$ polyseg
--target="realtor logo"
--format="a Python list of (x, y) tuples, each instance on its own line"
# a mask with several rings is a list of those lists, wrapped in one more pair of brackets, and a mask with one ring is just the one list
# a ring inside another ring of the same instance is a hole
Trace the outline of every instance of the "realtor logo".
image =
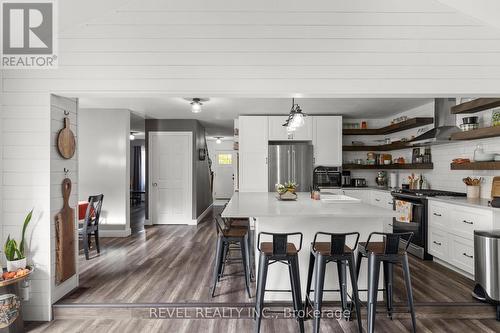
[(55, 28), (54, 4), (52, 0), (31, 0), (30, 2), (18, 1), (3, 1), (2, 6), (2, 59), (1, 63), (4, 68), (56, 68), (55, 41), (54, 34)]

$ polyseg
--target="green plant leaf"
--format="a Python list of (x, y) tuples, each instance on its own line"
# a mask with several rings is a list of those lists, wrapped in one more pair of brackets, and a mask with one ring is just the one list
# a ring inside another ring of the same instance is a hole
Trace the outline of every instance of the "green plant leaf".
[(15, 257), (17, 253), (19, 257), (19, 251), (17, 247), (17, 243), (14, 239), (10, 239), (10, 235), (9, 235), (5, 245), (4, 248), (5, 255), (7, 260), (11, 261), (15, 260)]
[(28, 214), (26, 217), (23, 225), (21, 242), (19, 248), (19, 254), (20, 258), (24, 258), (25, 256), (25, 233), (28, 225), (31, 220), (33, 211), (33, 208)]

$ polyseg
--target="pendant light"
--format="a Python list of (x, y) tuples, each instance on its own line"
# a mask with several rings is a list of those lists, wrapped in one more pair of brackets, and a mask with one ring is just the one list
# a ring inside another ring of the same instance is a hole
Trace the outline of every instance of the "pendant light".
[(221, 144), (222, 142), (221, 138), (223, 137), (215, 137), (216, 139), (216, 144)]
[(302, 112), (302, 110), (299, 105), (294, 103), (294, 97), (292, 100), (292, 105), (288, 118), (284, 124), (281, 126), (286, 126), (288, 132), (294, 132), (297, 128), (304, 127), (306, 114)]
[(134, 132), (130, 132), (129, 139), (131, 141), (135, 140), (135, 137)]

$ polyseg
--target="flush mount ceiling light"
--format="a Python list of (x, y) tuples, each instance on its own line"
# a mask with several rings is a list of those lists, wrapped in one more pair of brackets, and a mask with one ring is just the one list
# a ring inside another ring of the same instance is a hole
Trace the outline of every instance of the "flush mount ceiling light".
[(287, 131), (290, 132), (294, 132), (297, 128), (304, 127), (306, 114), (302, 112), (302, 111), (299, 105), (294, 102), (294, 97), (292, 100), (292, 105), (288, 118), (284, 124), (281, 126), (283, 126), (287, 127)]
[(195, 113), (199, 113), (202, 111), (202, 107), (203, 103), (208, 101), (210, 99), (206, 98), (198, 98), (194, 97), (196, 98), (186, 98), (184, 99), (190, 101), (191, 109), (192, 112)]
[(216, 144), (221, 144), (222, 142), (221, 138), (222, 140), (222, 137), (215, 137), (216, 139)]

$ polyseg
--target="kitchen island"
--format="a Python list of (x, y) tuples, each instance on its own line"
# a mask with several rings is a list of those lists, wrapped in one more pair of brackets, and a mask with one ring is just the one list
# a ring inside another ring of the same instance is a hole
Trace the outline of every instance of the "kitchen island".
[[(304, 237), (302, 250), (299, 254), (300, 275), (303, 297), (305, 297), (305, 290), (310, 252), (310, 245), (313, 240), (315, 233), (319, 231), (336, 233), (353, 232), (360, 232), (360, 241), (365, 241), (370, 233), (375, 231), (382, 232), (384, 223), (395, 215), (393, 211), (375, 206), (362, 202), (327, 202), (311, 199), (309, 193), (298, 193), (297, 201), (281, 201), (277, 199), (277, 194), (270, 192), (236, 192), (222, 213), (224, 218), (250, 218), (251, 226), (255, 233), (255, 239), (260, 232), (282, 233), (289, 232), (302, 232)], [(271, 265), (269, 269), (266, 289), (281, 290), (290, 289), (288, 269), (285, 265)], [(335, 264), (328, 264), (325, 283), (325, 289), (338, 289), (338, 276)], [(366, 299), (366, 293), (361, 289), (366, 289), (367, 273), (366, 268), (367, 260), (363, 260), (358, 284), (360, 291), (360, 299)], [(290, 300), (292, 295), (276, 292), (266, 292), (266, 300)], [(324, 293), (324, 300), (340, 300), (339, 293)], [(254, 244), (256, 262), (258, 259), (257, 244)], [(260, 241), (269, 241), (264, 238)]]

